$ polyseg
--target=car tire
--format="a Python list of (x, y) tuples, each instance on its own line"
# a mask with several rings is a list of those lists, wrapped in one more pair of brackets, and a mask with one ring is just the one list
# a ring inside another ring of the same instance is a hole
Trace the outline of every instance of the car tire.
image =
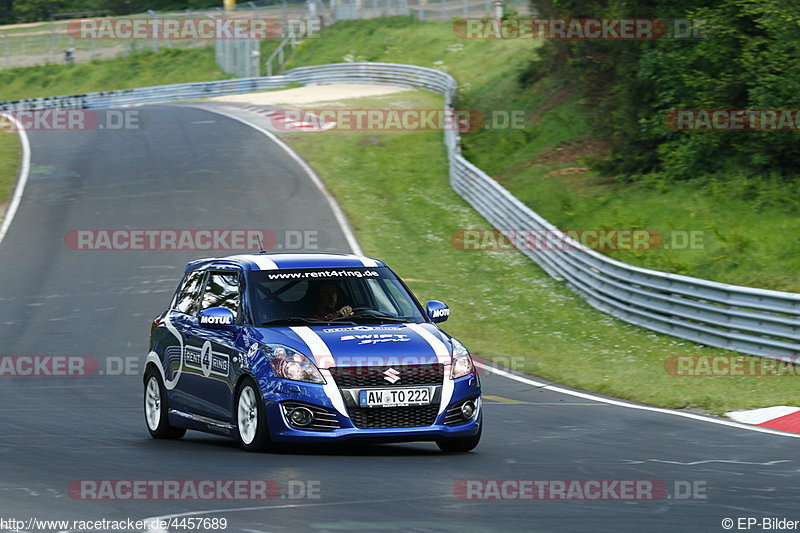
[(482, 431), (482, 422), (480, 428), (477, 434), (473, 436), (453, 438), (441, 439), (436, 440), (436, 443), (442, 452), (449, 453), (465, 453), (474, 449), (480, 442)]
[(144, 412), (146, 425), (151, 436), (156, 439), (179, 439), (183, 437), (186, 432), (186, 428), (182, 428), (170, 426), (168, 420), (168, 407), (166, 390), (158, 372), (151, 367), (145, 374), (144, 381)]
[(261, 396), (259, 388), (251, 378), (245, 378), (238, 389), (236, 400), (234, 416), (239, 440), (244, 449), (251, 452), (262, 452), (270, 450), (274, 447), (270, 437), (268, 425), (266, 419), (266, 411), (265, 404)]

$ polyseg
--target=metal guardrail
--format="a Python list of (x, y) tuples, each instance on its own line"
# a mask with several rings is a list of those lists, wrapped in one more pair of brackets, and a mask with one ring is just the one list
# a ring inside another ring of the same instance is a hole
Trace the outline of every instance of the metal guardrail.
[[(498, 230), (525, 230), (550, 232), (566, 245), (548, 250), (526, 249), (520, 250), (553, 277), (564, 281), (593, 307), (626, 321), (649, 329), (708, 345), (776, 359), (786, 359), (800, 354), (800, 294), (737, 286), (632, 266), (606, 257), (567, 237), (554, 226), (516, 198), (492, 178), (461, 156), (459, 135), (455, 130), (445, 130), (444, 139), (449, 157), (451, 186)], [(100, 108), (143, 103), (193, 99), (279, 88), (294, 84), (368, 83), (411, 87), (436, 91), (444, 96), (446, 110), (453, 110), (456, 102), (457, 84), (453, 77), (441, 71), (417, 66), (383, 63), (341, 63), (291, 69), (280, 76), (185, 84), (0, 103), (0, 110), (63, 108)]]

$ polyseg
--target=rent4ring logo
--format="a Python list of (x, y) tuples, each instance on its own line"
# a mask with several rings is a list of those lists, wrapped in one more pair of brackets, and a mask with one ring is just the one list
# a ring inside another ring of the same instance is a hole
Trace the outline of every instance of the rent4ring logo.
[(321, 20), (317, 18), (300, 18), (283, 21), (276, 18), (223, 17), (185, 18), (143, 17), (139, 18), (89, 18), (70, 21), (67, 25), (67, 32), (73, 39), (90, 40), (253, 40), (281, 39), (291, 35), (298, 38), (317, 37), (321, 29)]
[(277, 250), (315, 250), (319, 248), (319, 236), (317, 230), (287, 230), (280, 232), (267, 229), (74, 229), (65, 233), (64, 242), (68, 249), (78, 251), (201, 251), (217, 250), (240, 251)]

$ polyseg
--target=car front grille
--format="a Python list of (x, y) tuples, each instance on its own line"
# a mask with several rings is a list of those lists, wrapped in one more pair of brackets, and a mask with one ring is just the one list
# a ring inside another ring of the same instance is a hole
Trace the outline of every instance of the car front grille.
[(424, 406), (370, 408), (348, 408), (352, 423), (359, 429), (376, 429), (410, 427), (421, 427), (433, 425), (438, 412), (438, 405), (428, 405)]
[(444, 365), (436, 364), (378, 366), (334, 367), (330, 369), (331, 375), (339, 388), (383, 387), (381, 388), (426, 385), (441, 385), (444, 374)]

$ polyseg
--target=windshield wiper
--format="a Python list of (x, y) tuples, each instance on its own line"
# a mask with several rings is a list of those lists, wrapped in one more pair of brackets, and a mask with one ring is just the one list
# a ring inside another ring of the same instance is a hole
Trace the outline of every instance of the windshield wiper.
[(262, 326), (295, 325), (293, 324), (316, 325), (338, 323), (345, 323), (356, 324), (352, 322), (351, 317), (314, 318), (300, 317), (287, 317), (285, 318), (274, 319), (262, 323)]
[(359, 319), (366, 318), (364, 319), (383, 320), (389, 322), (400, 323), (404, 323), (409, 321), (404, 318), (380, 314), (358, 314), (347, 318), (355, 319)]
[(262, 323), (262, 326), (284, 325), (295, 324), (315, 324), (326, 323), (327, 321), (323, 319), (308, 318), (302, 317), (287, 317), (283, 318), (273, 319)]

